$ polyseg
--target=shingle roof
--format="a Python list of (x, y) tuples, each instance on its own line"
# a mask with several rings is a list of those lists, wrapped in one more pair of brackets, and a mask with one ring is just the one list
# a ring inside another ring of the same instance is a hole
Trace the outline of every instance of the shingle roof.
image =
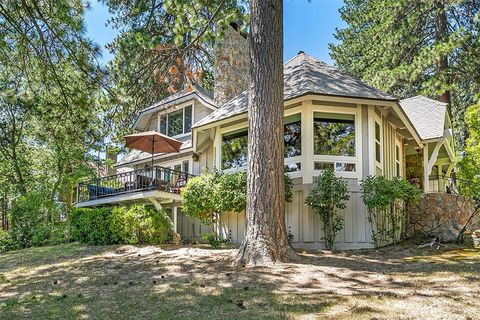
[(215, 105), (213, 98), (213, 94), (208, 91), (200, 86), (196, 85), (191, 85), (191, 87), (182, 89), (182, 90), (177, 92), (142, 110), (141, 113), (155, 108), (161, 106), (165, 105), (165, 107), (171, 102), (175, 101), (189, 95), (193, 94), (197, 94), (201, 98), (211, 105)]
[(417, 131), (421, 139), (424, 140), (439, 138), (443, 137), (445, 126), (445, 121), (447, 104), (436, 100), (430, 99), (424, 96), (417, 96), (405, 99), (399, 101), (400, 105)]
[[(361, 81), (343, 73), (336, 68), (328, 65), (302, 52), (284, 64), (284, 99), (286, 100), (307, 94), (316, 94), (340, 96), (358, 98), (389, 100), (395, 101), (395, 98), (375, 88), (368, 85)], [(247, 111), (248, 103), (248, 91), (244, 91), (208, 116), (195, 124), (194, 127), (198, 127), (206, 124), (224, 119)]]

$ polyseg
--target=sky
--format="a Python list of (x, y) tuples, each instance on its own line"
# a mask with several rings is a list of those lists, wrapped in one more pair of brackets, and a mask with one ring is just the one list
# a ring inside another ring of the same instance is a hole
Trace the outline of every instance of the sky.
[[(329, 64), (333, 64), (329, 55), (328, 44), (335, 41), (333, 34), (336, 28), (341, 28), (346, 25), (340, 18), (339, 9), (343, 4), (343, 0), (284, 0), (284, 61), (288, 60), (297, 54), (301, 50)], [(117, 34), (116, 30), (106, 25), (110, 15), (107, 8), (96, 0), (91, 0), (91, 9), (87, 12), (86, 19), (87, 32), (90, 38), (102, 47), (102, 62), (106, 63), (114, 57), (105, 49), (105, 45), (113, 40)]]

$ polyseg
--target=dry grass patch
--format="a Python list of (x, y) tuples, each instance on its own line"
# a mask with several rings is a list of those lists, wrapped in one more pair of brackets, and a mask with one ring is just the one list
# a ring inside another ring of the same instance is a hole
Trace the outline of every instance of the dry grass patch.
[(235, 250), (213, 250), (203, 247), (150, 246), (146, 247), (122, 246), (89, 246), (70, 244), (59, 246), (29, 249), (0, 255), (0, 319), (255, 319), (440, 319), (480, 319), (480, 303), (478, 297), (480, 290), (480, 250), (452, 247), (439, 250), (420, 249), (414, 245), (408, 245), (363, 251), (302, 253), (303, 261), (298, 264), (282, 264), (267, 268), (235, 269), (231, 265)]

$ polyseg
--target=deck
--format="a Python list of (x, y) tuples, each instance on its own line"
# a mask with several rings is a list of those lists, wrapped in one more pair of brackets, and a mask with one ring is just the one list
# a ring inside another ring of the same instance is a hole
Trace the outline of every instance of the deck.
[(76, 192), (76, 207), (84, 207), (106, 205), (121, 202), (148, 202), (150, 198), (162, 201), (181, 201), (180, 191), (186, 184), (193, 175), (187, 173), (158, 166), (136, 170), (94, 179), (78, 184)]

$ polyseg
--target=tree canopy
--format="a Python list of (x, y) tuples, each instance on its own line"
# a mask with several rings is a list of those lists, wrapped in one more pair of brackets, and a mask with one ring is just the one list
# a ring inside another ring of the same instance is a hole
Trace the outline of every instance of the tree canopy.
[(480, 56), (479, 19), (480, 1), (432, 0), (421, 1), (397, 0), (376, 1), (372, 0), (346, 0), (345, 5), (341, 10), (341, 17), (347, 23), (347, 27), (336, 30), (335, 36), (339, 44), (330, 44), (331, 56), (342, 70), (360, 78), (374, 86), (401, 98), (421, 94), (450, 103), (451, 111), (456, 129), (457, 141), (463, 147), (466, 135), (464, 123), (465, 109), (474, 103), (480, 84), (480, 61), (476, 57)]

